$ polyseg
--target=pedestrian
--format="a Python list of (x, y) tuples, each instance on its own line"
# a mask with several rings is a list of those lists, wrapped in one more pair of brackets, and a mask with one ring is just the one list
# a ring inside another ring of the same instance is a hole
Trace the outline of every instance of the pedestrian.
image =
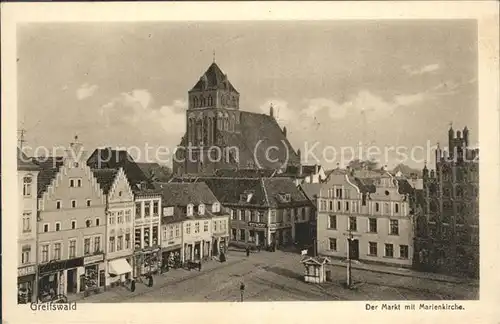
[(260, 243), (257, 247), (259, 253), (261, 251), (261, 247)]
[(132, 279), (131, 284), (131, 292), (134, 292), (136, 288), (136, 286), (135, 279)]
[(202, 265), (201, 260), (198, 264), (198, 270), (201, 271)]
[(153, 287), (153, 277), (150, 273), (149, 278), (149, 287)]
[(246, 256), (249, 257), (250, 252), (250, 248), (248, 247), (246, 247)]

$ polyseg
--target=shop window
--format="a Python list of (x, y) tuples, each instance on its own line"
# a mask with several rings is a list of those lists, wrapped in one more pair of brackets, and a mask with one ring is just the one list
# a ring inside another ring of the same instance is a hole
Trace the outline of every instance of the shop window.
[(32, 182), (33, 180), (31, 176), (27, 176), (23, 178), (23, 196), (26, 197), (30, 197), (32, 192)]

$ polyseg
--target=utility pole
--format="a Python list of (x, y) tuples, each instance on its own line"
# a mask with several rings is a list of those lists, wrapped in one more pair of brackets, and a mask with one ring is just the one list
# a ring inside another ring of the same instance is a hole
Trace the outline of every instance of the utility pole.
[(348, 261), (347, 270), (347, 286), (350, 290), (352, 287), (352, 273), (351, 268), (352, 268), (350, 252), (352, 243), (353, 237), (350, 225), (349, 223), (348, 235), (348, 239), (347, 256)]
[(18, 145), (21, 150), (22, 150), (25, 142), (26, 142), (25, 137), (26, 131), (25, 129), (21, 129), (17, 132), (19, 132)]

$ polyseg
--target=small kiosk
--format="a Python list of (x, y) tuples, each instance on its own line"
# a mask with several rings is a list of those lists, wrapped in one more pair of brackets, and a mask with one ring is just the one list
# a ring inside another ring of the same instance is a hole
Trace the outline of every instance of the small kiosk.
[(314, 283), (324, 283), (326, 280), (326, 269), (325, 265), (329, 264), (331, 260), (326, 257), (306, 257), (301, 260), (305, 267), (305, 273), (304, 278), (305, 282)]

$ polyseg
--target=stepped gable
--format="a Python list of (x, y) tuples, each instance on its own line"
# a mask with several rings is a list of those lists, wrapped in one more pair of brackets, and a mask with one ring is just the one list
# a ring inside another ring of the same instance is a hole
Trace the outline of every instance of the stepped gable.
[(32, 162), (39, 167), (40, 172), (38, 173), (37, 182), (37, 195), (40, 199), (51, 183), (56, 177), (61, 167), (64, 163), (64, 157), (33, 157)]
[(92, 169), (93, 174), (97, 181), (103, 191), (104, 194), (108, 194), (113, 184), (117, 174), (118, 174), (118, 170), (116, 169)]

